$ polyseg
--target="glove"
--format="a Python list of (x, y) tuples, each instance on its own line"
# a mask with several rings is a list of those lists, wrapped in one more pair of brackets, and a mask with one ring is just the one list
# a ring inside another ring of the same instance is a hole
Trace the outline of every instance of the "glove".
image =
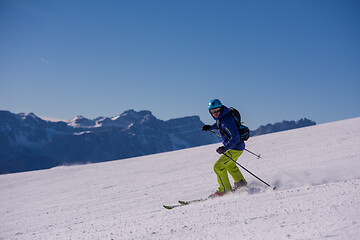
[(226, 152), (226, 150), (224, 146), (220, 146), (222, 147), (217, 148), (216, 152), (220, 154), (224, 154), (222, 153)]
[(208, 125), (203, 125), (202, 128), (203, 131), (207, 131), (211, 129), (209, 128), (212, 126)]

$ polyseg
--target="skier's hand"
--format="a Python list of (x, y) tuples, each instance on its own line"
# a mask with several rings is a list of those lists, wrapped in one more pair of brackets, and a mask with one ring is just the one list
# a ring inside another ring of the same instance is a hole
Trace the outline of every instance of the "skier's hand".
[(224, 154), (222, 153), (226, 152), (225, 148), (226, 147), (222, 146), (218, 148), (217, 148), (216, 152), (220, 154)]
[(211, 129), (209, 128), (212, 126), (208, 125), (203, 125), (202, 128), (203, 131), (207, 131)]

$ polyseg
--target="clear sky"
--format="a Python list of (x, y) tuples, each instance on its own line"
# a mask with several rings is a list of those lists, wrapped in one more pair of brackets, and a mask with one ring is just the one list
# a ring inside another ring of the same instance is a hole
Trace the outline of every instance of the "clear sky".
[(0, 109), (17, 113), (32, 112), (39, 116), (68, 120), (79, 115), (92, 119), (101, 116), (115, 116), (128, 109), (149, 110), (158, 118), (164, 120), (198, 114), (204, 123), (213, 123), (206, 107), (210, 99), (219, 98), (226, 106), (233, 106), (240, 110), (244, 121), (252, 130), (263, 124), (306, 117), (320, 123), (335, 121), (360, 116), (360, 1), (340, 0), (283, 0), (243, 1), (179, 0), (77, 1), (0, 0)]

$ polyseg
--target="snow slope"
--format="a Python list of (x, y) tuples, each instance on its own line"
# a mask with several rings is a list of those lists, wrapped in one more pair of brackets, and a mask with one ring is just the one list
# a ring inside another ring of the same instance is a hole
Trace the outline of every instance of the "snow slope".
[(211, 166), (219, 156), (215, 151), (217, 144), (118, 161), (78, 166), (57, 167), (49, 170), (4, 175), (0, 176), (0, 239), (257, 239), (342, 239), (360, 239), (360, 118), (347, 120), (254, 137), (247, 142), (248, 149), (262, 154), (262, 158), (258, 159), (245, 151), (238, 161), (245, 167), (270, 184), (279, 186), (275, 192), (242, 170), (252, 190), (260, 189), (259, 192), (242, 190), (217, 199), (211, 200), (169, 210), (163, 209), (162, 204), (176, 204), (178, 200), (188, 200), (206, 197), (217, 189), (217, 182)]

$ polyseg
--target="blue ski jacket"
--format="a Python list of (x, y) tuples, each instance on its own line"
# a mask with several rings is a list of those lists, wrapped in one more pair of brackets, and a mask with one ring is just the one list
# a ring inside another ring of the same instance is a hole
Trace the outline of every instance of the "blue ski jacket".
[[(245, 149), (245, 142), (241, 140), (239, 131), (234, 118), (227, 107), (223, 105), (223, 109), (219, 114), (218, 118), (213, 117), (216, 122), (216, 123), (210, 126), (210, 130), (219, 130), (225, 150), (227, 150), (231, 149), (241, 151)], [(221, 124), (219, 127), (219, 120)]]

